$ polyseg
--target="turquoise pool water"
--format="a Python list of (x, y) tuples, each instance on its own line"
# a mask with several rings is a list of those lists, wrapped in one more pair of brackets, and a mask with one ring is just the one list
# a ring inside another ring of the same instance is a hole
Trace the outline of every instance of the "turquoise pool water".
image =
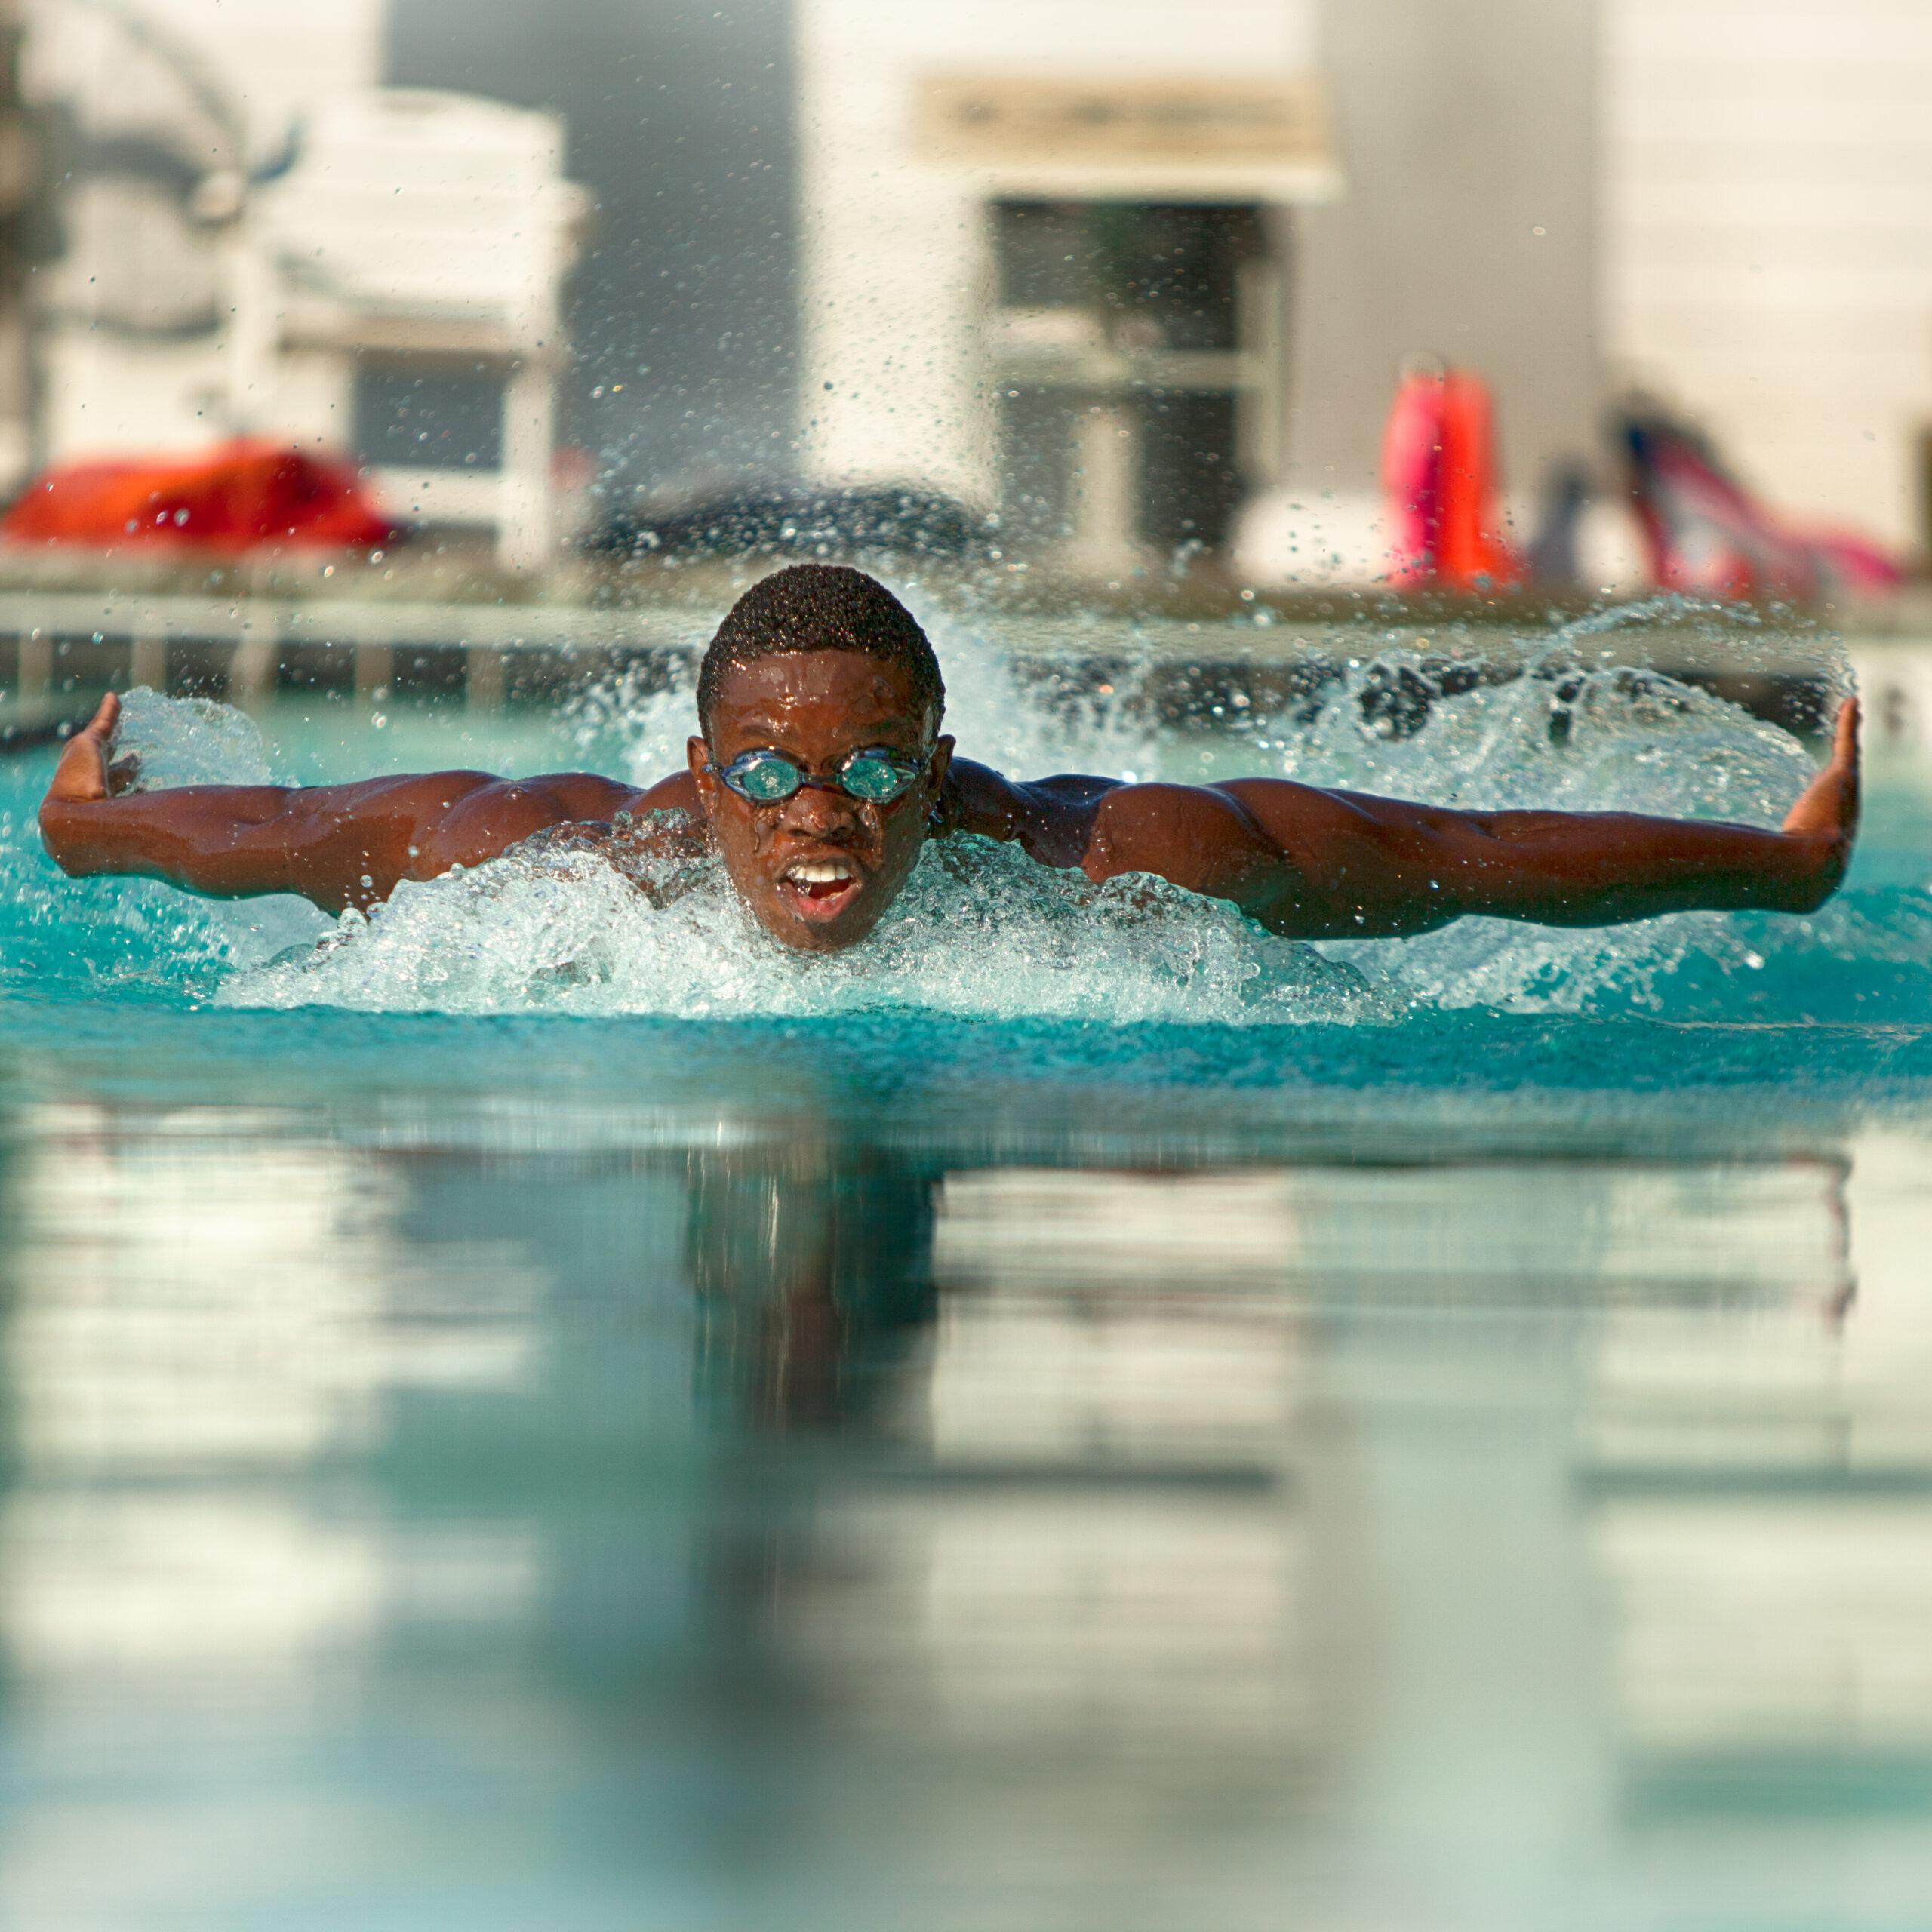
[[(1090, 892), (972, 851), (934, 867), (876, 950), (822, 974), (761, 951), (718, 893), (654, 915), (581, 855), (551, 853), (423, 890), (368, 926), (54, 877), (30, 830), (45, 758), (0, 770), (0, 1921), (75, 1927), (1917, 1927), (1932, 1894), (1932, 785), (1913, 764), (1877, 764), (1867, 835), (1847, 894), (1814, 920), (1682, 919), (1605, 935), (1469, 928), (1408, 946), (1291, 949), (1175, 894)], [(1384, 738), (1350, 705), (1165, 737), (1118, 708), (1064, 704), (955, 648), (961, 741), (1007, 761), (1191, 775), (1246, 764), (1476, 802), (1611, 802), (1774, 816), (1807, 764), (1801, 747), (1710, 700), (1607, 672), (1561, 699), (1534, 681), (1444, 700), (1412, 736)], [(683, 728), (678, 702), (615, 698), (554, 718), (279, 706), (264, 723), (137, 703), (152, 774), (328, 776), (437, 763), (653, 770)]]

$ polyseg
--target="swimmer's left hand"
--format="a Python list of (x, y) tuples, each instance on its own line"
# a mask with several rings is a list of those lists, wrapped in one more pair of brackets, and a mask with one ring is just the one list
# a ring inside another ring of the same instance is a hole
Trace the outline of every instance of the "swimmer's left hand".
[(1857, 830), (1860, 799), (1859, 731), (1860, 711), (1858, 700), (1851, 697), (1841, 705), (1835, 721), (1832, 752), (1826, 763), (1810, 782), (1789, 811), (1781, 829), (1786, 837), (1801, 840), (1815, 848), (1818, 903), (1837, 890), (1848, 866)]

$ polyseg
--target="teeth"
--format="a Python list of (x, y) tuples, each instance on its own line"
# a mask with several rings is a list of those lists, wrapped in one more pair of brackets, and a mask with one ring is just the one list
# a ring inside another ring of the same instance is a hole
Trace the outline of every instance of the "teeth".
[(843, 861), (800, 863), (788, 868), (785, 877), (804, 883), (826, 883), (851, 879), (854, 875), (852, 866)]

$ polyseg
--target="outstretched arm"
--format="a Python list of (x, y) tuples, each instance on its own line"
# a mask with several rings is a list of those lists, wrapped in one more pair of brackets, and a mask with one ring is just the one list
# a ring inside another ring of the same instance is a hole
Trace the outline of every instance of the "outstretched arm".
[(1018, 787), (964, 766), (954, 822), (987, 835), (1017, 838), (1045, 863), (1078, 866), (1096, 881), (1142, 872), (1235, 903), (1269, 930), (1300, 938), (1386, 937), (1421, 932), (1469, 915), (1574, 925), (1606, 924), (1690, 909), (1813, 910), (1837, 888), (1849, 860), (1858, 812), (1857, 706), (1853, 700), (1839, 712), (1832, 755), (1777, 831), (1709, 821), (1675, 820), (1625, 813), (1463, 812), (1269, 780), (1244, 780), (1207, 788), (1069, 779)]
[(229, 897), (281, 892), (299, 894), (331, 912), (380, 901), (403, 879), (429, 879), (458, 864), (478, 864), (551, 824), (608, 817), (640, 802), (636, 789), (590, 774), (572, 774), (513, 782), (473, 771), (392, 777), (348, 785), (300, 788), (204, 786), (121, 795), (123, 774), (109, 763), (119, 703), (111, 694), (63, 752), (39, 814), (43, 841), (54, 860), (70, 875), (131, 874), (153, 877), (208, 896)]

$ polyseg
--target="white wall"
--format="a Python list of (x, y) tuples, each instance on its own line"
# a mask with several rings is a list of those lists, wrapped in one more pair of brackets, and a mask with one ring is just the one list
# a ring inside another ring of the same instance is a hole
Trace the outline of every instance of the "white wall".
[(1324, 0), (1319, 63), (1334, 91), (1343, 198), (1294, 215), (1287, 490), (1321, 534), (1315, 549), (1354, 550), (1349, 534), (1379, 512), (1380, 435), (1402, 360), (1419, 351), (1476, 370), (1494, 386), (1503, 481), (1513, 494), (1531, 496), (1552, 462), (1593, 448), (1601, 390), (1598, 345), (1595, 0)]
[(1606, 340), (1615, 373), (1638, 378), (1701, 417), (1742, 472), (1775, 506), (1807, 517), (1852, 522), (1902, 546), (1918, 535), (1912, 441), (1932, 420), (1932, 6), (1924, 0), (1602, 0)]
[(992, 412), (984, 406), (976, 322), (989, 275), (976, 187), (963, 177), (918, 165), (908, 152), (907, 111), (916, 76), (949, 69), (1080, 77), (1202, 75), (1248, 78), (1305, 72), (1314, 66), (1314, 0), (798, 0), (797, 12), (804, 351), (802, 447), (808, 467), (829, 478), (881, 481), (918, 478), (982, 500), (992, 497)]

